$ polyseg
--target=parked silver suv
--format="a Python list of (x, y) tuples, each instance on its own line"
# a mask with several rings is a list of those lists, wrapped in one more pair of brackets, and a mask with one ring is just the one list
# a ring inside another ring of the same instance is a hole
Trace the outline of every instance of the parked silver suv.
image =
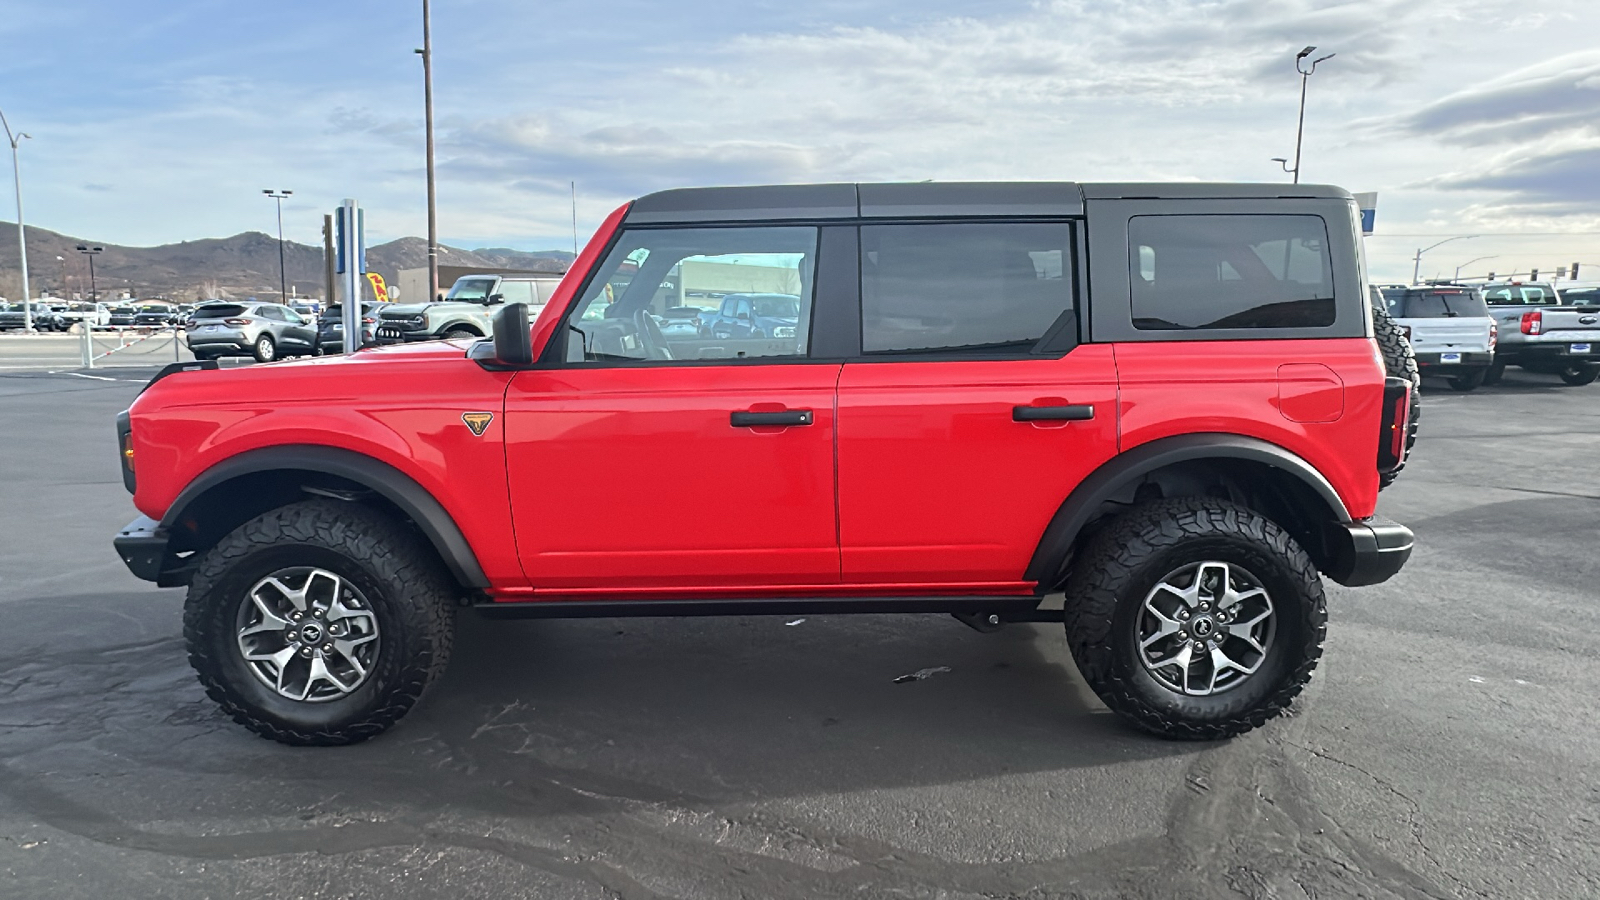
[(187, 344), (197, 359), (212, 359), (222, 356), (253, 356), (257, 361), (268, 362), (283, 356), (313, 355), (316, 341), (316, 322), (303, 316), (286, 306), (268, 303), (208, 303), (196, 308), (191, 319), (192, 324), (187, 333)]
[(1445, 376), (1456, 391), (1471, 391), (1483, 384), (1494, 360), (1498, 339), (1498, 330), (1481, 293), (1473, 286), (1449, 284), (1385, 286), (1381, 291), (1386, 307), (1411, 344), (1422, 376)]

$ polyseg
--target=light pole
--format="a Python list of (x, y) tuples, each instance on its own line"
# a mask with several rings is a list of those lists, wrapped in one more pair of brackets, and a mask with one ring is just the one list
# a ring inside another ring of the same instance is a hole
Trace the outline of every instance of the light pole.
[(57, 255), (56, 260), (60, 264), (61, 284), (64, 299), (71, 301), (72, 299), (69, 281), (67, 274), (67, 265), (65, 257)]
[(90, 275), (91, 277), (91, 302), (97, 302), (97, 293), (94, 269), (94, 257), (104, 251), (102, 247), (93, 247), (82, 245), (78, 245), (76, 249), (81, 253), (88, 257)]
[(1413, 285), (1419, 283), (1420, 271), (1420, 259), (1422, 254), (1437, 247), (1454, 240), (1475, 238), (1479, 235), (1464, 235), (1460, 236), (1451, 237), (1424, 248), (1419, 248), (1416, 254), (1414, 262)]
[(1300, 176), (1304, 117), (1309, 76), (1313, 74), (1318, 64), (1334, 57), (1336, 54), (1331, 53), (1311, 61), (1308, 69), (1302, 66), (1303, 61), (1316, 50), (1316, 46), (1307, 46), (1295, 56), (1295, 68), (1302, 77), (1302, 85), (1297, 126), (1296, 148), (1294, 158), (1294, 164), (1291, 169), (1286, 158), (1272, 158), (1280, 163), (1285, 172), (1293, 173), (1293, 183), (1298, 184)]
[(431, 30), (429, 0), (423, 0), (423, 48), (414, 51), (422, 57), (425, 94), (425, 128), (428, 249), (429, 285), (428, 303), (438, 298), (439, 291), (438, 255), (439, 251), (436, 218), (435, 152), (434, 131)]
[(282, 221), (282, 200), (292, 195), (292, 190), (281, 190), (263, 189), (263, 194), (277, 201), (278, 237), (280, 264), (280, 299), (282, 303), (288, 304), (288, 297), (286, 287), (286, 271), (284, 259), (284, 245)]
[(1467, 266), (1477, 262), (1491, 259), (1498, 258), (1498, 255), (1491, 255), (1489, 256), (1482, 256), (1468, 261), (1456, 267), (1455, 272), (1453, 277), (1453, 281), (1458, 281), (1460, 277), (1460, 271)]
[(0, 123), (4, 130), (12, 151), (17, 214), (16, 223), (20, 257), (20, 269), (22, 282), (24, 319), (23, 324), (23, 333), (31, 333), (33, 329), (31, 311), (31, 300), (24, 227), (22, 194), (20, 183), (20, 168), (18, 148), (21, 140), (25, 138), (31, 139), (31, 135), (19, 132), (14, 135), (1, 112)]

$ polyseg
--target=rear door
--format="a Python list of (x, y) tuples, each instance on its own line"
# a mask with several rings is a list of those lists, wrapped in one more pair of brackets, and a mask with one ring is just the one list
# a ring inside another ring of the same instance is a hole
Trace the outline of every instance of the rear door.
[(1117, 452), (1117, 372), (1110, 347), (1078, 344), (1075, 223), (987, 221), (873, 224), (861, 226), (860, 354), (843, 367), (838, 394), (840, 527), (842, 579), (888, 592), (1029, 593), (1023, 574), (1050, 519), (1074, 485)]
[(811, 351), (809, 329), (783, 341), (664, 335), (654, 317), (677, 299), (666, 274), (681, 263), (687, 287), (704, 293), (727, 291), (730, 284), (800, 283), (804, 322), (812, 321), (812, 275), (817, 259), (817, 227), (753, 226), (732, 228), (649, 228), (625, 230), (572, 310), (539, 369), (517, 373), (505, 400), (507, 463), (519, 554), (535, 591), (553, 595), (667, 596), (818, 591), (839, 582), (834, 469), (834, 394), (841, 363), (817, 358)]

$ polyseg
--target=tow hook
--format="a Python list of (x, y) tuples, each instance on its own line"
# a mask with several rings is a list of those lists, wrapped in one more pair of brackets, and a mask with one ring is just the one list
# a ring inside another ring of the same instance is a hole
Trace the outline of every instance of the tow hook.
[(954, 618), (976, 631), (983, 633), (992, 633), (998, 631), (1006, 622), (999, 613), (991, 612), (957, 612), (952, 614)]

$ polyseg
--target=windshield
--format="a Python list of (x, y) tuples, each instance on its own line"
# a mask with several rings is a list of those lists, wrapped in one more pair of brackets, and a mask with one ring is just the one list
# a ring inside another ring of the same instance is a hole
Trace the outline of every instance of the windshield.
[(751, 302), (755, 315), (765, 318), (783, 318), (794, 319), (799, 317), (799, 298), (795, 296), (779, 295), (759, 295), (751, 297)]
[(446, 298), (450, 300), (481, 301), (488, 297), (495, 283), (495, 278), (462, 278), (457, 280), (450, 290)]
[(1407, 318), (1484, 317), (1490, 315), (1480, 293), (1471, 288), (1442, 288), (1438, 289), (1417, 289), (1384, 291), (1384, 297), (1391, 315), (1395, 318)]
[(144, 313), (153, 313), (166, 314), (171, 312), (170, 307), (155, 305), (147, 305), (139, 308), (139, 312)]

